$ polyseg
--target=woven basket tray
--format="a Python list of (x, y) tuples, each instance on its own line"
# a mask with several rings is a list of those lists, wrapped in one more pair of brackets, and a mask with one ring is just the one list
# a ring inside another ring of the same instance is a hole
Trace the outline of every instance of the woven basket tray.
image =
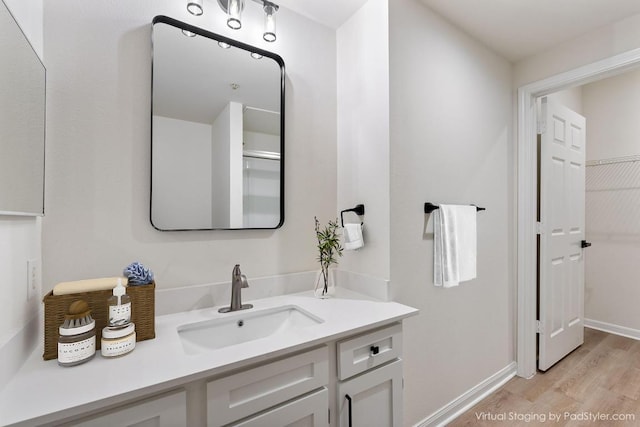
[[(96, 348), (100, 349), (102, 330), (108, 323), (108, 298), (113, 295), (112, 290), (97, 291), (54, 296), (51, 291), (45, 296), (43, 301), (45, 305), (44, 316), (44, 351), (43, 360), (57, 359), (58, 351), (57, 347), (59, 336), (59, 327), (64, 322), (64, 318), (71, 303), (76, 300), (83, 300), (87, 302), (90, 308), (92, 317), (96, 323)], [(132, 322), (135, 323), (136, 341), (141, 341), (155, 338), (155, 282), (147, 285), (128, 286), (125, 293), (131, 297)]]

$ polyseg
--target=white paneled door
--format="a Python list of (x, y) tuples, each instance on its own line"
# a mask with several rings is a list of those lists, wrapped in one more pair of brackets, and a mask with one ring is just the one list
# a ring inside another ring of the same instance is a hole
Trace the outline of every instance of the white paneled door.
[(584, 283), (584, 267), (583, 244), (585, 233), (585, 118), (563, 106), (554, 104), (543, 97), (541, 110), (540, 185), (540, 205), (539, 300), (538, 369), (545, 371), (573, 350), (583, 343)]

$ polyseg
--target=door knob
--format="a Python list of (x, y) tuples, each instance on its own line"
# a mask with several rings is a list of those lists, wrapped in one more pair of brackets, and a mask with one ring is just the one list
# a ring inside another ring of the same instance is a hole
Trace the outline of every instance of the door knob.
[(587, 240), (582, 240), (581, 243), (581, 247), (584, 248), (590, 247), (593, 244), (590, 242), (585, 241)]

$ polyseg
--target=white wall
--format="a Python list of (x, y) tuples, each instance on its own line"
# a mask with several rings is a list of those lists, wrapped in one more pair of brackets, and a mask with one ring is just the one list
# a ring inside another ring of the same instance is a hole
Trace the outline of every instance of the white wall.
[(635, 70), (583, 86), (583, 96), (584, 114), (588, 118), (587, 151), (587, 160), (598, 160), (625, 156), (640, 155), (640, 120), (638, 120), (638, 111), (640, 111), (640, 70)]
[(5, 3), (25, 34), (27, 38), (42, 61), (44, 57), (43, 42), (43, 0), (4, 0)]
[[(640, 337), (640, 321), (637, 304), (640, 299), (640, 287), (637, 282), (640, 275), (640, 177), (640, 163), (625, 163), (586, 167), (586, 237), (594, 245), (586, 251), (585, 276), (585, 319), (631, 329)], [(587, 85), (583, 87), (583, 97), (584, 113), (587, 119), (587, 160), (599, 160), (636, 155), (640, 155), (640, 122), (637, 117), (640, 106), (640, 71), (636, 70)]]
[[(39, 291), (31, 300), (27, 300), (27, 260), (32, 259), (40, 260), (42, 255), (41, 246), (41, 218), (5, 216), (0, 216), (0, 292), (2, 296), (3, 308), (0, 312), (0, 358), (3, 362), (0, 366), (0, 388), (15, 371), (23, 361), (30, 348), (37, 343), (38, 338), (37, 331), (37, 317), (41, 304), (41, 296)], [(43, 59), (42, 26), (42, 0), (6, 0), (5, 2), (39, 56)], [(49, 209), (45, 203), (45, 212)]]
[(211, 141), (212, 149), (211, 154), (212, 176), (211, 196), (212, 204), (212, 216), (210, 222), (215, 228), (230, 228), (230, 171), (231, 167), (230, 158), (230, 150), (231, 128), (232, 124), (231, 115), (231, 103), (228, 103), (216, 118), (213, 123), (211, 129)]
[[(513, 221), (514, 216), (511, 65), (431, 11), (417, 0), (394, 0), (389, 2), (390, 27), (391, 185), (391, 278), (398, 301), (421, 309), (420, 315), (405, 322), (404, 334), (405, 424), (410, 425), (420, 421), (514, 361), (514, 320)], [(433, 220), (424, 215), (422, 206), (426, 201), (437, 203), (477, 204), (487, 210), (478, 214), (477, 279), (449, 289), (433, 287)]]
[(576, 87), (554, 93), (547, 96), (550, 101), (556, 104), (564, 106), (582, 115), (583, 115), (582, 87), (583, 86), (576, 86)]
[(229, 150), (228, 164), (229, 162), (229, 228), (242, 228), (243, 224), (243, 144), (243, 117), (242, 104), (235, 102), (229, 102), (230, 119)]
[[(248, 277), (316, 269), (313, 217), (330, 218), (336, 213), (336, 70), (335, 32), (283, 8), (278, 13), (278, 41), (272, 45), (261, 40), (262, 11), (251, 2), (245, 9), (243, 30), (236, 32), (226, 28), (225, 16), (212, 7), (202, 18), (192, 17), (185, 11), (185, 3), (167, 0), (147, 0), (123, 3), (111, 1), (89, 3), (83, 0), (45, 3), (45, 36), (49, 73), (48, 98), (46, 215), (43, 232), (45, 288), (49, 289), (59, 281), (113, 275), (136, 259), (155, 271), (159, 289), (228, 280), (233, 264), (240, 263)], [(150, 135), (151, 19), (158, 14), (167, 15), (278, 53), (286, 63), (286, 219), (283, 229), (262, 231), (160, 232), (153, 229), (149, 220)]]
[(274, 135), (265, 133), (249, 131), (245, 130), (243, 133), (244, 148), (247, 150), (254, 150), (267, 151), (279, 153), (280, 149), (280, 139), (279, 135)]
[(153, 222), (157, 228), (166, 229), (211, 228), (212, 169), (211, 164), (212, 150), (210, 125), (158, 116), (154, 116), (154, 140), (153, 155), (154, 159), (153, 178), (154, 187), (152, 196)]
[(514, 64), (514, 88), (533, 82), (567, 71), (640, 47), (640, 13), (587, 33), (574, 39), (558, 45), (548, 50), (524, 59)]
[(40, 307), (41, 297), (39, 293), (29, 300), (27, 293), (27, 259), (41, 259), (41, 219), (30, 217), (17, 217), (0, 215), (0, 270), (2, 274), (0, 278), (0, 290), (5, 307), (0, 312), (0, 348), (23, 328), (33, 318), (37, 315)]
[[(364, 229), (365, 247), (353, 252), (345, 251), (340, 262), (340, 268), (355, 272), (388, 279), (390, 275), (389, 245), (390, 239), (389, 210), (389, 79), (388, 3), (384, 0), (370, 0), (337, 30), (338, 86), (338, 188), (337, 193), (338, 211), (351, 208), (360, 203), (365, 204)], [(346, 213), (344, 222), (357, 222), (357, 217), (352, 213)]]

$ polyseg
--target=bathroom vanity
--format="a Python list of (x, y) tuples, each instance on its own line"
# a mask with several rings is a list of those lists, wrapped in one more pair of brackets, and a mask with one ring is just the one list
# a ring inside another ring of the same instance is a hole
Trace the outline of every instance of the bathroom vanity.
[(37, 350), (0, 394), (0, 425), (37, 425), (114, 426), (145, 425), (148, 421), (160, 426), (308, 426), (349, 425), (360, 426), (402, 425), (402, 320), (419, 312), (415, 309), (393, 302), (382, 302), (339, 287), (334, 298), (318, 299), (311, 292), (278, 296), (250, 301), (254, 308), (230, 313), (218, 313), (217, 307), (159, 316), (156, 321), (156, 339), (139, 343), (133, 353), (117, 359), (96, 358), (89, 363), (71, 368), (60, 368), (55, 361), (42, 361)]

